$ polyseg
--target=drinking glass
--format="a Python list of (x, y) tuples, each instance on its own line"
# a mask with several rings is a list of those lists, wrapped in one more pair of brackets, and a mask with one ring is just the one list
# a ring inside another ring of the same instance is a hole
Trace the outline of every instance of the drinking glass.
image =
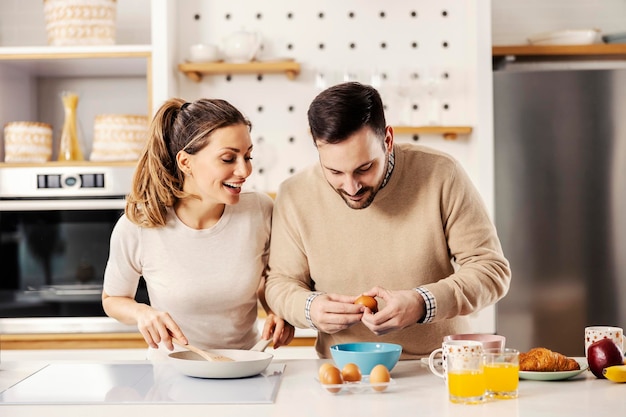
[(482, 363), (482, 354), (479, 352), (464, 352), (462, 353), (449, 353), (446, 358), (447, 362), (447, 371), (449, 399), (452, 403), (469, 404), (475, 404), (483, 402), (486, 390), (485, 379)]
[(519, 351), (514, 349), (504, 348), (506, 349), (488, 349), (484, 350), (482, 357), (486, 388), (486, 396), (490, 398), (507, 399), (518, 398), (519, 372)]

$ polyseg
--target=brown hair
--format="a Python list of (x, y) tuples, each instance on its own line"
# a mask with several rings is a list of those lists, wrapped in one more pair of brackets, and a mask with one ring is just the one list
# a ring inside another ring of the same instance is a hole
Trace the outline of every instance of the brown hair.
[(226, 101), (218, 99), (200, 99), (192, 103), (187, 103), (178, 97), (166, 101), (159, 109), (150, 124), (148, 141), (141, 155), (135, 172), (131, 191), (127, 198), (125, 213), (134, 224), (146, 227), (157, 227), (166, 225), (166, 215), (168, 207), (173, 207), (178, 200), (189, 196), (183, 190), (184, 177), (176, 161), (176, 155), (182, 150), (193, 155), (208, 145), (211, 133), (217, 129), (239, 124), (243, 124), (251, 128), (251, 124), (242, 113)]
[(378, 136), (385, 139), (386, 125), (383, 105), (381, 97), (377, 90), (373, 87), (356, 82), (347, 82), (330, 87), (317, 95), (310, 105), (307, 115), (313, 140), (316, 145), (318, 141), (333, 144), (340, 143), (362, 128), (368, 126)]

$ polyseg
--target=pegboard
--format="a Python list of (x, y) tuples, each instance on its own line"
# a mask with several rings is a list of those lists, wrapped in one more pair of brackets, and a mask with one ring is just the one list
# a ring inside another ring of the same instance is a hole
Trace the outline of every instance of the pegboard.
[[(219, 45), (226, 36), (241, 29), (257, 31), (264, 41), (258, 60), (293, 58), (301, 64), (303, 72), (293, 81), (279, 74), (254, 75), (209, 76), (196, 83), (179, 74), (179, 96), (191, 100), (203, 97), (217, 97), (226, 99), (243, 111), (253, 122), (252, 136), (255, 148), (253, 154), (254, 172), (248, 182), (252, 188), (267, 191), (276, 191), (281, 181), (298, 170), (317, 160), (317, 154), (308, 131), (306, 112), (311, 101), (322, 89), (345, 80), (354, 80), (377, 86), (383, 98), (388, 125), (474, 125), (472, 88), (468, 88), (474, 68), (468, 68), (475, 60), (467, 57), (475, 51), (475, 35), (468, 36), (468, 31), (475, 30), (474, 17), (466, 1), (446, 0), (435, 1), (417, 0), (359, 1), (355, 0), (303, 2), (276, 0), (257, 2), (241, 0), (180, 0), (178, 4), (177, 26), (178, 30), (177, 50), (179, 63), (187, 59), (189, 47), (196, 43), (213, 43)], [(417, 141), (451, 153), (463, 162), (467, 157), (467, 137), (455, 142), (444, 141), (441, 136), (423, 136), (418, 138), (410, 136), (396, 136), (396, 141)]]

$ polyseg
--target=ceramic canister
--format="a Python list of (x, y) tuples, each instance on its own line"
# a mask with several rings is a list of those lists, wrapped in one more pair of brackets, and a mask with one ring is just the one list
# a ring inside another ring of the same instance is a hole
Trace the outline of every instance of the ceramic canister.
[(11, 122), (6, 124), (4, 130), (4, 140), (5, 162), (33, 162), (38, 163), (50, 161), (52, 154), (52, 126), (46, 123), (26, 121)]
[(55, 46), (66, 45), (110, 45), (115, 43), (116, 29), (116, 0), (44, 0), (44, 11), (48, 43)]
[(114, 114), (104, 114), (96, 116), (94, 126), (94, 135), (92, 151), (89, 159), (92, 161), (134, 161), (138, 159), (145, 145), (147, 139), (149, 123), (148, 117), (144, 115)]

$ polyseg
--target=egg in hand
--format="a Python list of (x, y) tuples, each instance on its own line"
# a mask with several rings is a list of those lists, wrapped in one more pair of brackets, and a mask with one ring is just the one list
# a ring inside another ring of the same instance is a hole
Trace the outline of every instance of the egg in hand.
[(374, 314), (377, 313), (378, 309), (378, 305), (377, 300), (373, 297), (364, 295), (360, 295), (355, 301), (354, 304), (359, 304), (369, 308)]

